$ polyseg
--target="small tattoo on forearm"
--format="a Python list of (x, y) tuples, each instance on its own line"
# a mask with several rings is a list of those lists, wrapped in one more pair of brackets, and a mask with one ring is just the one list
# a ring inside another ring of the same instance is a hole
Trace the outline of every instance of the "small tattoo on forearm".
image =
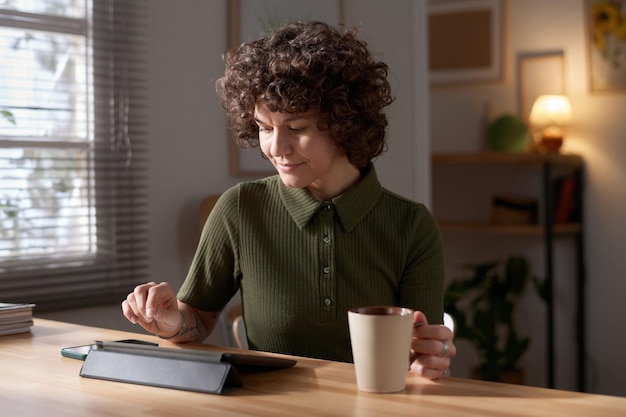
[(194, 314), (192, 314), (193, 320), (193, 324), (189, 326), (186, 326), (181, 330), (180, 335), (185, 336), (191, 340), (200, 342), (203, 340), (199, 318)]

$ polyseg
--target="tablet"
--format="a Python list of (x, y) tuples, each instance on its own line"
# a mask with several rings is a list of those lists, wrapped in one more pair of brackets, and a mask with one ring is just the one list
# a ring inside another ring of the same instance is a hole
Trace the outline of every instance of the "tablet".
[(252, 368), (265, 369), (269, 369), (273, 368), (280, 369), (284, 369), (292, 367), (298, 362), (295, 360), (272, 356), (266, 356), (250, 354), (232, 353), (222, 353), (222, 361), (227, 362), (235, 366), (239, 369), (248, 369)]
[(262, 355), (250, 353), (240, 353), (214, 352), (196, 349), (184, 349), (159, 347), (157, 343), (133, 339), (126, 339), (113, 342), (103, 342), (97, 341), (93, 344), (61, 348), (61, 352), (62, 356), (75, 359), (85, 360), (92, 348), (117, 352), (139, 354), (150, 356), (177, 358), (206, 361), (224, 362), (229, 363), (241, 370), (287, 369), (294, 366), (297, 362), (296, 360), (273, 356)]
[[(84, 345), (68, 347), (61, 348), (61, 355), (65, 357), (84, 361), (92, 348), (93, 344), (88, 344)], [(141, 340), (135, 339), (126, 339), (117, 341), (119, 343), (128, 343), (149, 346), (158, 346), (157, 343)]]

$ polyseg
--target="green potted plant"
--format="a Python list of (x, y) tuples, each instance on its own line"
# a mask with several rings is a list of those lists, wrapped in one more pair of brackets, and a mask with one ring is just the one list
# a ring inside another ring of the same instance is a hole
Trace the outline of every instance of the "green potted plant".
[[(446, 288), (444, 307), (446, 312), (452, 315), (456, 322), (456, 337), (468, 340), (476, 349), (480, 360), (475, 372), (475, 377), (485, 380), (522, 383), (522, 373), (518, 363), (530, 345), (530, 339), (519, 335), (514, 322), (516, 306), (530, 278), (530, 269), (528, 261), (524, 257), (512, 256), (503, 261), (498, 261), (469, 265), (471, 276), (453, 281)], [(541, 288), (537, 283), (537, 288), (541, 294)]]

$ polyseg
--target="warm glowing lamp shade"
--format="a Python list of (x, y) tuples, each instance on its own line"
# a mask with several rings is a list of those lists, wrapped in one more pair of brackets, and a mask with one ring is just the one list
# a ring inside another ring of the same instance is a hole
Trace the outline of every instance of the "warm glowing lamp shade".
[(560, 95), (541, 95), (535, 101), (532, 108), (529, 119), (531, 126), (538, 128), (541, 132), (540, 149), (547, 152), (558, 152), (563, 142), (564, 130), (570, 123), (572, 118), (571, 105), (569, 100), (566, 96)]

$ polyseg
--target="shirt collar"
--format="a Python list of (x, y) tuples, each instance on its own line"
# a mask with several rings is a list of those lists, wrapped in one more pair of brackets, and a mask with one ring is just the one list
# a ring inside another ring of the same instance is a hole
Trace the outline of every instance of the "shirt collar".
[[(349, 232), (361, 221), (374, 206), (382, 192), (382, 187), (377, 177), (374, 166), (371, 162), (361, 171), (362, 177), (354, 186), (341, 195), (333, 199), (332, 203), (335, 207), (339, 219), (344, 231)], [(305, 188), (290, 188), (284, 185), (278, 177), (279, 186), (279, 193), (284, 205), (297, 225), (302, 230), (307, 225), (318, 211), (330, 203), (320, 201), (311, 196)]]

